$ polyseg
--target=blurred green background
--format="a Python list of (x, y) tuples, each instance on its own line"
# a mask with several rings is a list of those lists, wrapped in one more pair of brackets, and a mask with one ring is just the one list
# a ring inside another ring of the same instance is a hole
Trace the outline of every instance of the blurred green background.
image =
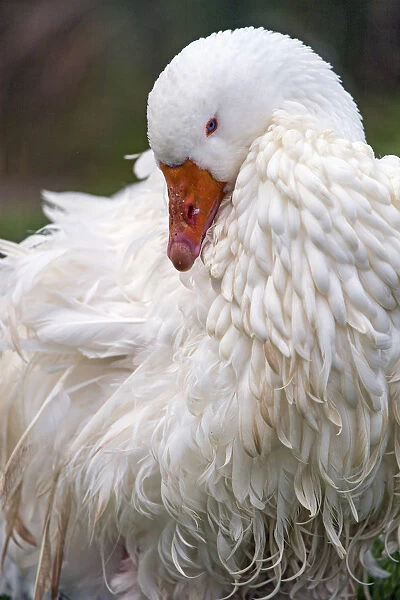
[(194, 0), (190, 2), (117, 0), (0, 0), (0, 237), (20, 239), (43, 223), (39, 208), (41, 189), (70, 189), (109, 194), (132, 181), (131, 164), (123, 160), (123, 155), (146, 149), (146, 98), (157, 75), (175, 54), (190, 41), (216, 30), (248, 25), (262, 26), (288, 33), (305, 41), (331, 63), (359, 104), (364, 116), (368, 139), (379, 155), (400, 152), (400, 0)]
[[(146, 150), (146, 99), (157, 75), (177, 52), (192, 40), (217, 30), (252, 25), (273, 29), (301, 38), (330, 62), (358, 103), (363, 115), (368, 140), (379, 156), (389, 153), (400, 154), (400, 0), (203, 0), (181, 1), (147, 0), (0, 0), (0, 236), (18, 240), (45, 223), (40, 211), (40, 189), (72, 189), (108, 195), (132, 181), (131, 163), (123, 160), (123, 155)], [(379, 600), (400, 598), (398, 564), (389, 563), (394, 576), (387, 581), (378, 583), (370, 592), (370, 597)]]

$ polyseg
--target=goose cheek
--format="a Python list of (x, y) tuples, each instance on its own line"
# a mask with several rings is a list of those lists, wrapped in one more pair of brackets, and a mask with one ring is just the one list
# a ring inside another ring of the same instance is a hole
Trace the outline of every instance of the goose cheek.
[(167, 253), (175, 268), (181, 271), (186, 271), (190, 269), (200, 252), (202, 241), (216, 214), (224, 194), (225, 182), (216, 181), (207, 170), (201, 169), (192, 161), (188, 159), (182, 165), (172, 167), (159, 163), (167, 183), (169, 200), (169, 240)]

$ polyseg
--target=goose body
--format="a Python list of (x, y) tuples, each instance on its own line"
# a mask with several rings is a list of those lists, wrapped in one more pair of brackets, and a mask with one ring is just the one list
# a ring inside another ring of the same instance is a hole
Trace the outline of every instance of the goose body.
[(392, 549), (399, 525), (399, 473), (400, 241), (400, 158), (376, 158), (366, 143), (357, 107), (328, 65), (301, 42), (266, 30), (249, 28), (215, 34), (186, 47), (161, 74), (150, 94), (148, 108), (149, 138), (154, 155), (143, 155), (136, 166), (144, 179), (110, 199), (73, 194), (46, 194), (47, 213), (54, 224), (19, 245), (2, 242), (0, 314), (0, 428), (6, 577), (2, 585), (17, 597), (42, 598), (48, 589), (55, 599), (59, 590), (74, 600), (118, 598), (122, 600), (216, 600), (220, 598), (354, 598), (364, 566), (374, 569), (368, 549), (380, 534)]

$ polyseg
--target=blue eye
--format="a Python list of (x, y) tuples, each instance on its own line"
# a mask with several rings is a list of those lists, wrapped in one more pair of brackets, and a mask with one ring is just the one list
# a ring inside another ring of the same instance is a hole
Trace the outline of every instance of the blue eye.
[(216, 118), (214, 117), (209, 120), (206, 125), (206, 135), (208, 136), (215, 132), (218, 126), (218, 123)]

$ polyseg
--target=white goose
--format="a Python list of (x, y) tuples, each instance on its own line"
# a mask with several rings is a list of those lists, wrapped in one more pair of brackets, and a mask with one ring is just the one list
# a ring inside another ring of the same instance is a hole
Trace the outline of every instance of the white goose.
[[(42, 597), (49, 587), (53, 599), (61, 589), (72, 600), (118, 598), (126, 600), (215, 600), (219, 598), (353, 598), (364, 566), (372, 566), (368, 550), (376, 535), (395, 540), (399, 523), (400, 408), (399, 403), (400, 309), (400, 160), (394, 156), (378, 160), (365, 142), (358, 109), (329, 66), (298, 40), (262, 29), (248, 28), (215, 34), (190, 44), (164, 69), (151, 92), (148, 107), (149, 140), (160, 170), (140, 162), (138, 168), (151, 176), (109, 200), (70, 194), (46, 194), (47, 212), (55, 224), (19, 245), (2, 242), (1, 299), (0, 426), (6, 549), (4, 590), (12, 589), (15, 598)], [(166, 187), (167, 180), (170, 220), (169, 243), (167, 237)]]

